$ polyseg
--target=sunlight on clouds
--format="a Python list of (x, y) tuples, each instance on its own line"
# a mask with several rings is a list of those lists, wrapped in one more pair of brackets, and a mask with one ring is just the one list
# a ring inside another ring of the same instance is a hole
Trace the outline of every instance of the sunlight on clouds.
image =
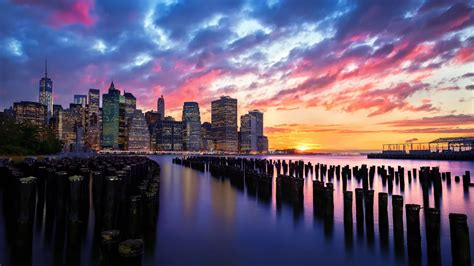
[(7, 43), (7, 49), (11, 54), (19, 57), (23, 56), (23, 51), (21, 42), (17, 40), (12, 38), (13, 39), (8, 40)]
[(93, 48), (94, 49), (99, 52), (102, 53), (106, 52), (107, 46), (104, 42), (105, 41), (98, 39), (100, 40), (98, 40), (94, 43)]
[(145, 31), (154, 43), (160, 48), (164, 49), (168, 49), (172, 47), (173, 46), (171, 41), (168, 37), (164, 30), (160, 27), (157, 27), (154, 23), (154, 9), (150, 9), (146, 14), (143, 22), (143, 26)]
[(236, 33), (238, 36), (237, 40), (248, 35), (254, 33), (258, 31), (262, 31), (267, 34), (271, 32), (271, 28), (263, 26), (258, 20), (254, 19), (249, 19), (247, 18), (240, 21), (232, 28), (232, 31)]

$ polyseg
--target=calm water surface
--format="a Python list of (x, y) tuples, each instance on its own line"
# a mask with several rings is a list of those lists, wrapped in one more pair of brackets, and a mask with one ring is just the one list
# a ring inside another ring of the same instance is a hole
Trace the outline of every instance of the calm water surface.
[[(381, 179), (375, 178), (374, 183), (374, 241), (368, 241), (364, 233), (358, 235), (355, 224), (355, 195), (353, 202), (353, 216), (354, 224), (352, 244), (345, 240), (343, 221), (343, 205), (342, 182), (334, 180), (334, 218), (331, 222), (321, 220), (313, 216), (312, 186), (311, 175), (305, 180), (304, 195), (304, 211), (299, 215), (295, 215), (291, 207), (285, 205), (277, 210), (274, 186), (271, 202), (262, 202), (258, 198), (232, 186), (228, 180), (215, 178), (208, 174), (170, 163), (173, 156), (150, 156), (161, 165), (160, 209), (155, 235), (147, 235), (143, 265), (304, 265), (309, 264), (332, 265), (403, 265), (407, 263), (407, 251), (402, 255), (396, 255), (394, 250), (390, 198), (388, 206), (390, 229), (390, 240), (388, 248), (381, 248), (378, 232), (378, 192), (387, 192), (388, 188), (382, 186)], [(474, 162), (418, 161), (396, 160), (369, 160), (362, 156), (269, 156), (268, 159), (303, 160), (307, 162), (354, 166), (364, 164), (370, 165), (403, 166), (405, 171), (422, 166), (439, 166), (441, 172), (451, 171), (453, 180), (449, 188), (443, 181), (443, 192), (440, 204), (441, 216), (441, 247), (443, 264), (451, 265), (451, 258), (448, 214), (452, 212), (464, 213), (468, 215), (471, 245), (471, 255), (474, 244), (474, 188), (470, 189), (471, 195), (463, 192), (462, 183), (454, 183), (454, 176), (461, 175), (468, 169), (474, 174)], [(44, 235), (45, 225), (35, 227), (33, 245), (33, 265), (54, 265), (55, 256), (59, 256), (58, 246), (53, 237), (46, 239)], [(92, 236), (94, 219), (92, 210), (89, 218), (88, 235), (84, 236), (81, 252), (81, 265), (97, 264), (98, 248)], [(400, 192), (398, 186), (394, 186), (393, 194), (403, 194), (405, 204), (412, 203), (423, 205), (422, 191), (418, 179), (410, 184), (406, 181), (405, 192)], [(0, 217), (0, 264), (8, 265), (9, 248), (5, 241), (4, 217)], [(423, 264), (427, 264), (423, 210), (420, 214), (421, 223), (422, 251)], [(347, 183), (348, 191), (362, 186), (353, 178)], [(433, 192), (430, 190), (430, 207), (434, 206)], [(404, 216), (404, 228), (406, 231), (406, 222)]]

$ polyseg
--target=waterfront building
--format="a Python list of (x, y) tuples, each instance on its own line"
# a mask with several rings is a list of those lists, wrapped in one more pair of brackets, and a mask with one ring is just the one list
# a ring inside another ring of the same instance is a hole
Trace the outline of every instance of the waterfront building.
[(125, 113), (126, 119), (127, 121), (132, 118), (135, 114), (136, 106), (136, 100), (135, 96), (131, 93), (127, 92), (124, 93), (125, 103)]
[(73, 103), (75, 104), (79, 104), (83, 106), (84, 107), (86, 107), (87, 101), (87, 95), (74, 95), (74, 99)]
[(141, 110), (135, 110), (134, 114), (131, 118), (129, 122), (128, 141), (128, 151), (149, 151), (150, 147), (150, 135), (148, 126), (146, 122), (145, 117)]
[(238, 149), (237, 119), (237, 99), (232, 98), (228, 96), (223, 96), (218, 100), (212, 101), (211, 106), (211, 118), (212, 130), (214, 135), (215, 143), (216, 150), (226, 152), (236, 152)]
[(182, 116), (184, 135), (184, 150), (191, 151), (199, 151), (201, 148), (201, 124), (199, 106), (197, 102), (185, 102), (183, 106)]
[(44, 77), (41, 78), (39, 84), (39, 103), (45, 106), (46, 106), (46, 112), (47, 120), (46, 118), (47, 124), (49, 119), (52, 115), (53, 109), (53, 93), (52, 91), (53, 87), (53, 83), (51, 79), (47, 77), (47, 61), (45, 61), (45, 73)]
[(150, 128), (156, 126), (156, 125), (160, 119), (161, 121), (160, 114), (157, 112), (149, 111), (145, 113), (145, 117), (147, 124), (149, 127)]
[(46, 125), (47, 117), (47, 107), (41, 103), (25, 101), (15, 102), (13, 106), (14, 115), (16, 123), (23, 124), (27, 124), (38, 127), (42, 127)]
[(165, 102), (163, 96), (162, 94), (160, 98), (158, 98), (157, 103), (157, 111), (159, 114), (161, 120), (164, 120), (165, 114)]
[(70, 104), (70, 107), (67, 109), (58, 111), (58, 134), (59, 138), (64, 144), (64, 151), (78, 151), (84, 146), (85, 142), (84, 132), (84, 128), (86, 117), (86, 112), (84, 107), (80, 104)]
[(125, 99), (118, 89), (115, 88), (113, 81), (112, 81), (109, 87), (108, 93), (103, 95), (102, 124), (102, 140), (101, 144), (103, 149), (124, 149), (125, 147), (126, 128), (125, 115)]
[(183, 151), (183, 121), (176, 121), (171, 117), (166, 117), (165, 119), (158, 121), (158, 122), (152, 133), (153, 146), (154, 150), (161, 151)]
[(87, 148), (94, 150), (99, 150), (101, 146), (101, 120), (100, 97), (100, 91), (97, 89), (89, 89), (88, 97), (87, 112), (87, 119), (85, 131), (86, 131), (86, 144)]
[(268, 138), (265, 136), (258, 136), (257, 143), (257, 151), (263, 153), (269, 152), (268, 151), (269, 145)]
[[(240, 151), (245, 153), (252, 152), (264, 152), (268, 151), (268, 141), (263, 135), (263, 113), (257, 110), (253, 110), (246, 114), (241, 116), (240, 137)], [(262, 143), (259, 146), (259, 141)], [(265, 140), (267, 141), (265, 146)]]
[(207, 122), (204, 122), (201, 126), (201, 150), (211, 152), (215, 150), (215, 144), (212, 132), (212, 127), (211, 123)]

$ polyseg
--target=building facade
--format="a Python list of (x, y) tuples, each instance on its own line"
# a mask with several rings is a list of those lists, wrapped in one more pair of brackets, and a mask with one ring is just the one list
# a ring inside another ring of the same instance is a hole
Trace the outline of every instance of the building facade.
[(64, 144), (64, 151), (76, 151), (85, 145), (85, 141), (84, 132), (84, 128), (86, 117), (86, 112), (84, 107), (80, 104), (70, 104), (70, 107), (68, 109), (60, 110), (58, 113), (58, 134), (59, 138)]
[(215, 143), (215, 147), (217, 151), (228, 152), (237, 152), (238, 150), (237, 118), (237, 99), (232, 98), (228, 96), (223, 96), (218, 100), (212, 101), (211, 106), (211, 119), (212, 129), (214, 137)]
[(197, 102), (185, 102), (183, 106), (182, 117), (183, 127), (184, 150), (191, 151), (201, 151), (201, 122), (200, 115), (199, 106)]
[(87, 148), (94, 150), (100, 150), (101, 144), (101, 130), (102, 126), (100, 105), (100, 91), (97, 89), (89, 89), (88, 97), (87, 112), (86, 135), (86, 144)]
[(204, 122), (201, 126), (201, 150), (211, 152), (215, 150), (215, 144), (212, 132), (212, 127), (211, 123), (207, 122)]
[(73, 103), (75, 104), (79, 104), (83, 106), (84, 107), (86, 107), (87, 101), (87, 95), (74, 95), (74, 99)]
[(24, 101), (20, 102), (15, 102), (13, 105), (13, 110), (16, 123), (23, 124), (28, 124), (32, 126), (40, 127), (44, 127), (47, 122), (47, 107), (41, 103), (33, 102)]
[(252, 152), (261, 152), (266, 151), (269, 149), (264, 150), (260, 149), (266, 145), (259, 145), (259, 138), (263, 137), (263, 113), (257, 110), (253, 110), (246, 114), (241, 116), (240, 139), (240, 151), (245, 153)]
[(126, 120), (128, 120), (132, 118), (135, 114), (136, 106), (136, 100), (135, 96), (131, 93), (127, 92), (124, 93), (125, 105), (125, 110)]
[(116, 89), (113, 82), (111, 82), (108, 93), (103, 95), (102, 120), (102, 141), (101, 145), (103, 149), (124, 149), (125, 147), (126, 128), (125, 115), (125, 101), (124, 96), (121, 95), (120, 91)]
[(39, 103), (45, 106), (46, 106), (46, 109), (47, 123), (53, 112), (53, 83), (51, 79), (47, 77), (47, 62), (45, 62), (45, 76), (40, 79), (39, 84)]
[(157, 111), (159, 114), (161, 120), (164, 120), (165, 114), (165, 102), (163, 96), (162, 94), (160, 98), (158, 98), (157, 103)]
[(170, 117), (166, 117), (164, 120), (160, 120), (157, 124), (153, 131), (152, 135), (152, 139), (154, 139), (154, 149), (158, 151), (183, 151), (183, 121), (176, 121)]
[(134, 114), (129, 122), (128, 141), (128, 151), (150, 151), (150, 135), (148, 126), (146, 122), (145, 117), (141, 110), (135, 110)]

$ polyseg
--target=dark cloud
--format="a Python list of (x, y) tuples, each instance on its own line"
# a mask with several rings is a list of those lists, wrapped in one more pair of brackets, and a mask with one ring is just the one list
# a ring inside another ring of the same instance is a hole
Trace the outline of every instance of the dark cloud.
[[(254, 74), (259, 79), (242, 88), (234, 84), (224, 84), (220, 90), (230, 94), (245, 91), (248, 96), (279, 83), (279, 89), (263, 93), (261, 98), (250, 97), (247, 105), (264, 108), (271, 106), (284, 110), (315, 106), (347, 112), (366, 110), (371, 117), (395, 110), (415, 112), (435, 112), (440, 110), (430, 102), (414, 103), (409, 101), (413, 95), (432, 87), (422, 82), (422, 77), (427, 77), (443, 66), (460, 65), (473, 60), (474, 37), (470, 32), (458, 33), (474, 24), (472, 1), (362, 1), (318, 1), (296, 0), (262, 1), (213, 0), (204, 2), (199, 0), (163, 2), (151, 5), (148, 1), (84, 0), (48, 1), (14, 0), (0, 2), (0, 62), (2, 66), (0, 73), (0, 106), (4, 108), (19, 100), (37, 100), (38, 83), (43, 71), (44, 59), (48, 59), (56, 102), (66, 105), (72, 100), (72, 95), (92, 87), (105, 90), (113, 78), (118, 87), (137, 94), (139, 103), (149, 108), (154, 107), (155, 96), (162, 93), (183, 97), (192, 95), (197, 101), (208, 102), (214, 95), (210, 88), (213, 82), (224, 77), (238, 80), (241, 75)], [(381, 87), (379, 82), (395, 74), (405, 74), (408, 80), (397, 80), (392, 84)], [(314, 40), (304, 35), (317, 32), (321, 35), (320, 40)], [(444, 84), (441, 90), (458, 90), (453, 84)], [(170, 107), (177, 108), (181, 99), (170, 100)], [(473, 73), (467, 73), (461, 78), (471, 78)], [(246, 26), (241, 23), (250, 21), (254, 23)], [(298, 78), (299, 82), (284, 83)], [(471, 84), (465, 89), (473, 89)]]

